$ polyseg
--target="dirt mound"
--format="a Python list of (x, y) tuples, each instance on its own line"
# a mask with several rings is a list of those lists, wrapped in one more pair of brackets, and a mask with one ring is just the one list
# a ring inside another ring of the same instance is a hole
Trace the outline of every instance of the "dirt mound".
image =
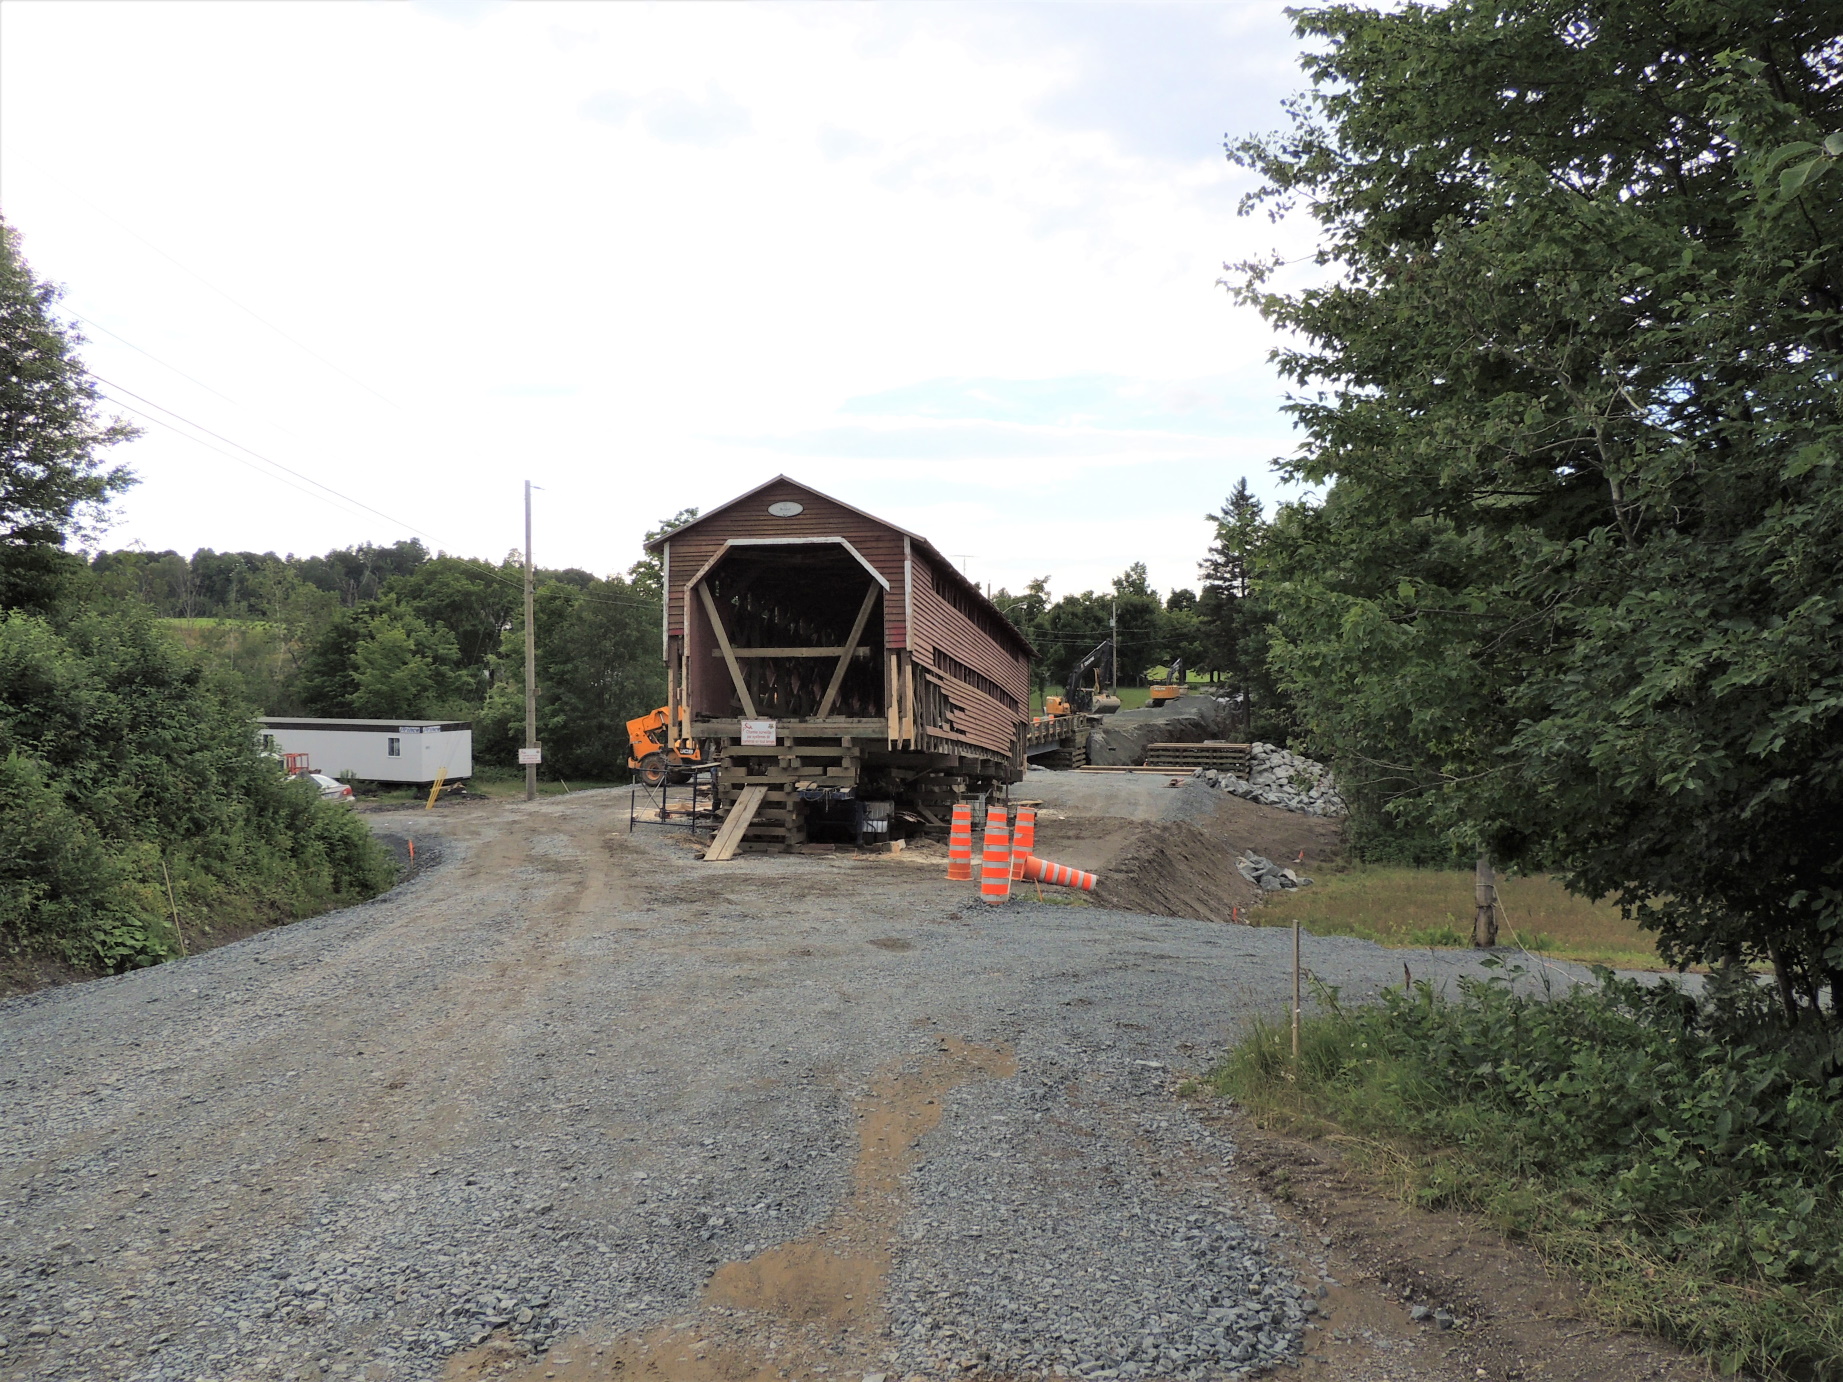
[(1129, 911), (1206, 920), (1231, 920), (1234, 907), (1247, 908), (1260, 900), (1260, 889), (1243, 878), (1218, 836), (1179, 821), (1136, 826), (1098, 882), (1094, 897), (1100, 904)]
[(1098, 873), (1095, 901), (1120, 910), (1204, 920), (1230, 920), (1234, 909), (1258, 905), (1263, 894), (1239, 874), (1234, 861), (1247, 849), (1293, 866), (1303, 851), (1305, 869), (1342, 857), (1341, 824), (1230, 798), (1224, 799), (1213, 816), (1148, 821), (1106, 816), (1071, 816), (1039, 820), (1036, 851), (1040, 857)]

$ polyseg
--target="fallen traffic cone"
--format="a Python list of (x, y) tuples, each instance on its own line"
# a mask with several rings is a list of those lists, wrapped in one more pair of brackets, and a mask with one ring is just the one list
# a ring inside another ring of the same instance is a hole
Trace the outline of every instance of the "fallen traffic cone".
[(981, 883), (981, 895), (985, 902), (996, 905), (1008, 901), (1011, 878), (1011, 856), (1008, 824), (1005, 811), (1001, 808), (988, 808), (986, 818)]
[(1097, 882), (1096, 875), (1068, 866), (1058, 864), (1031, 856), (1026, 859), (1022, 874), (1023, 879), (1074, 888), (1083, 891), (1092, 892)]
[(1012, 835), (1011, 874), (1013, 880), (1022, 879), (1025, 860), (1029, 858), (1034, 847), (1035, 809), (1020, 807), (1017, 812)]
[(955, 804), (952, 809), (947, 877), (948, 881), (971, 881), (973, 876), (972, 865), (972, 846), (971, 803)]

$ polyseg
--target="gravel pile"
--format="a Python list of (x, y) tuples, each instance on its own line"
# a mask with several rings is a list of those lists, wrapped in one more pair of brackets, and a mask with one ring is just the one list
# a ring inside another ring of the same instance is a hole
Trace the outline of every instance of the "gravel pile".
[[(961, 1091), (950, 1107), (956, 1133), (931, 1138), (931, 1155), (908, 1178), (912, 1201), (889, 1297), (899, 1368), (936, 1376), (957, 1370), (1040, 1377), (1058, 1370), (1095, 1379), (1246, 1377), (1296, 1356), (1304, 1317), (1302, 1295), (1289, 1273), (1275, 1264), (1261, 1241), (1217, 1200), (1165, 1184), (1159, 1164), (1195, 1159), (1226, 1166), (1233, 1148), (1201, 1127), (1171, 1096), (1160, 1064), (1067, 1048), (1024, 1058), (1013, 1082)], [(1120, 1252), (1123, 1240), (1141, 1244), (1142, 1251)]]
[(1252, 743), (1250, 773), (1247, 779), (1216, 769), (1195, 769), (1192, 776), (1209, 786), (1253, 802), (1307, 815), (1337, 817), (1348, 814), (1348, 807), (1336, 790), (1331, 772), (1325, 765), (1265, 742)]

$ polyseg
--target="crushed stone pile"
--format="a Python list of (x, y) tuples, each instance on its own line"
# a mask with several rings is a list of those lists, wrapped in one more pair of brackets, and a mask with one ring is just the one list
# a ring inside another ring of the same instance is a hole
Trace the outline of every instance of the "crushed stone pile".
[(1265, 742), (1252, 743), (1250, 776), (1245, 779), (1218, 769), (1195, 769), (1192, 775), (1207, 785), (1251, 801), (1306, 815), (1340, 817), (1348, 815), (1348, 807), (1337, 791), (1329, 767)]
[(1250, 850), (1237, 860), (1237, 868), (1244, 878), (1266, 891), (1290, 890), (1310, 886), (1314, 880), (1297, 874), (1293, 869), (1278, 864)]

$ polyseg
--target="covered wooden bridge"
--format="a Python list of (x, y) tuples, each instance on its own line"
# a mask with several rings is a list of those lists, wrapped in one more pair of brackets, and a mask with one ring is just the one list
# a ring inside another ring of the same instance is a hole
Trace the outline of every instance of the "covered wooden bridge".
[(1029, 709), (1030, 644), (1011, 622), (926, 539), (785, 477), (778, 477), (649, 544), (662, 555), (666, 593), (663, 639), (673, 737), (705, 743), (720, 760), (719, 799), (731, 845), (744, 850), (792, 850), (851, 821), (909, 816), (928, 828), (943, 829), (950, 802), (1002, 788), (1022, 776)]

